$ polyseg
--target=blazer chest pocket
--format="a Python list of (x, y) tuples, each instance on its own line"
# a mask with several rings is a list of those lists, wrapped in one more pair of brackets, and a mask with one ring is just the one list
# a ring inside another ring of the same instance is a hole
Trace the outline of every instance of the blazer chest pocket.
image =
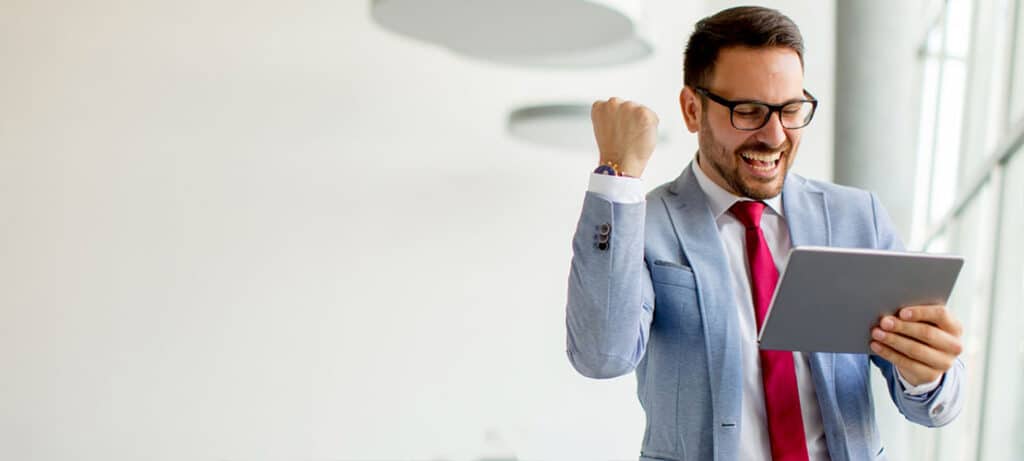
[(651, 266), (651, 272), (652, 282), (656, 284), (660, 284), (677, 286), (695, 289), (696, 285), (694, 275), (691, 268), (680, 264), (662, 260), (656, 260)]

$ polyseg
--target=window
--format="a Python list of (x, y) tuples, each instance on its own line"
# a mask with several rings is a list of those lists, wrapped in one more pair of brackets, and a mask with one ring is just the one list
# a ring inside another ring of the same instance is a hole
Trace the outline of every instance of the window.
[(949, 0), (943, 13), (929, 32), (921, 53), (923, 80), (920, 111), (921, 117), (918, 138), (918, 160), (921, 167), (918, 171), (917, 188), (918, 210), (920, 226), (915, 226), (915, 238), (920, 237), (950, 210), (956, 198), (967, 71), (966, 59), (970, 30), (971, 5), (968, 0)]
[[(1019, 199), (1024, 196), (1024, 182), (1017, 180), (1005, 180), (1002, 195), (1002, 209), (1000, 215), (1000, 230), (994, 283), (993, 304), (994, 309), (987, 371), (981, 445), (977, 459), (1014, 459), (1024, 452), (1024, 397), (1020, 390), (1024, 380), (1024, 318), (1021, 299), (1024, 299), (1024, 244), (1019, 235), (1024, 226), (1024, 201)], [(1024, 174), (1024, 147), (1008, 162), (1005, 178), (1018, 178)]]
[(932, 148), (934, 144), (935, 132), (935, 122), (937, 117), (938, 103), (938, 93), (940, 70), (940, 60), (938, 56), (941, 52), (941, 26), (936, 26), (929, 31), (922, 57), (922, 88), (919, 115), (917, 165), (917, 177), (915, 191), (915, 210), (913, 220), (915, 224), (912, 234), (912, 240), (916, 241), (924, 238), (925, 232), (929, 231), (932, 220), (928, 212), (930, 208), (931, 166), (934, 162)]
[(934, 154), (932, 167), (931, 200), (929, 215), (932, 220), (942, 217), (952, 206), (955, 198), (960, 151), (961, 131), (966, 80), (966, 44), (969, 38), (969, 28), (970, 6), (967, 0), (953, 0), (948, 3), (945, 19), (945, 28), (939, 76), (938, 107), (933, 149)]
[(1024, 125), (1024, 0), (946, 0), (941, 14), (924, 39), (921, 56), (921, 100), (919, 122), (913, 247), (932, 252), (949, 252), (964, 255), (966, 263), (948, 305), (964, 325), (964, 359), (967, 364), (967, 399), (964, 411), (952, 425), (935, 431), (914, 428), (905, 432), (911, 445), (895, 447), (895, 452), (926, 460), (1015, 459), (1024, 451), (1024, 347), (1024, 238), (1020, 239), (1024, 223)]
[(1012, 75), (1014, 84), (1011, 93), (1011, 105), (1010, 118), (1012, 127), (1024, 123), (1024, 0), (1018, 0), (1016, 7), (1016, 36), (1014, 48), (1014, 62)]
[(952, 224), (953, 234), (951, 239), (952, 253), (963, 255), (965, 262), (950, 300), (947, 304), (949, 308), (963, 324), (963, 338), (964, 349), (961, 358), (969, 365), (966, 369), (966, 379), (970, 385), (966, 387), (966, 404), (963, 411), (951, 425), (941, 429), (942, 435), (937, 436), (939, 459), (944, 460), (973, 459), (976, 451), (984, 389), (976, 384), (984, 382), (984, 373), (989, 322), (994, 250), (995, 246), (993, 239), (997, 214), (998, 190), (995, 181), (990, 180), (981, 187), (963, 211)]
[(979, 0), (975, 7), (972, 41), (974, 53), (967, 53), (966, 61), (968, 65), (967, 76), (968, 80), (964, 111), (964, 138), (960, 164), (959, 183), (968, 183), (976, 179), (988, 165), (1006, 131), (1008, 101), (1005, 95), (1009, 81), (1010, 59), (1015, 0)]

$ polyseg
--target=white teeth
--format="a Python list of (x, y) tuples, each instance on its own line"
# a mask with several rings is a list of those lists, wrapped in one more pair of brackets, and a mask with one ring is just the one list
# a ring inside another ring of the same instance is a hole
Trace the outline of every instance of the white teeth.
[(745, 152), (740, 154), (745, 158), (758, 161), (765, 162), (774, 162), (780, 159), (782, 153), (778, 152), (771, 154), (760, 154)]

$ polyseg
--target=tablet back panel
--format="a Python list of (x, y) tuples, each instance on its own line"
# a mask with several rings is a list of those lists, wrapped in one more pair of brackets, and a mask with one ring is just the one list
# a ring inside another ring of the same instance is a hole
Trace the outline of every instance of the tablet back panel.
[(793, 249), (768, 312), (759, 340), (760, 349), (852, 353), (869, 353), (870, 331), (882, 316), (895, 313), (900, 307), (923, 304), (945, 303), (949, 297), (964, 260), (957, 256), (870, 250), (860, 250), (818, 247), (799, 247)]

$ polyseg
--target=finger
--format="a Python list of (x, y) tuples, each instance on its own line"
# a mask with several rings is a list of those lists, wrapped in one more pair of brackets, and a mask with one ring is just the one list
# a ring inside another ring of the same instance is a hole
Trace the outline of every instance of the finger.
[(941, 373), (951, 368), (955, 357), (930, 347), (927, 345), (896, 333), (887, 333), (880, 329), (876, 328), (872, 333), (872, 338), (895, 350), (910, 359), (923, 364), (934, 370)]
[(957, 356), (961, 354), (962, 350), (962, 342), (959, 338), (931, 324), (922, 322), (910, 321), (904, 321), (891, 316), (887, 316), (880, 321), (879, 326), (885, 331), (891, 333), (896, 333), (913, 339), (947, 353)]
[(919, 378), (921, 383), (936, 381), (942, 374), (922, 363), (914, 360), (891, 348), (883, 344), (873, 340), (870, 344), (871, 349), (877, 354), (897, 367), (901, 374), (906, 378), (913, 376)]
[(957, 336), (962, 335), (962, 327), (959, 321), (956, 320), (948, 310), (945, 305), (919, 305), (905, 307), (899, 310), (899, 318), (910, 321), (919, 321), (928, 322), (934, 324), (945, 331)]

